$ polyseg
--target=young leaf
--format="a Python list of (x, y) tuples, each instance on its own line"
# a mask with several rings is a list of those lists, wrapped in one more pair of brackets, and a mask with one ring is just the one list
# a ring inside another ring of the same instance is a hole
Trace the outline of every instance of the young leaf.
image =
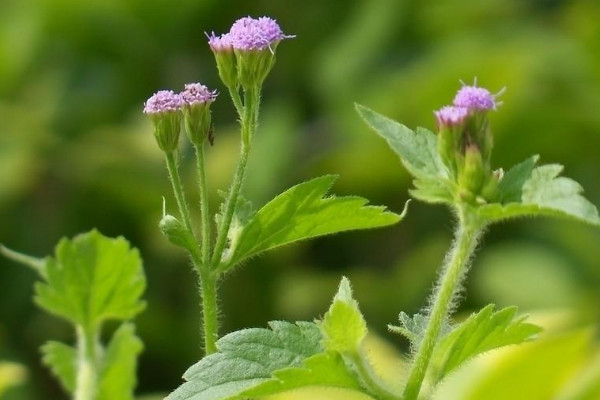
[(324, 344), (327, 349), (345, 354), (359, 354), (360, 347), (367, 334), (367, 328), (366, 323), (358, 307), (358, 303), (352, 298), (352, 291), (348, 279), (344, 277), (341, 282), (337, 293), (330, 308), (326, 314), (321, 324), (321, 329), (324, 336)]
[(384, 207), (374, 206), (366, 206), (368, 200), (358, 197), (325, 197), (328, 190), (337, 177), (332, 176), (324, 176), (294, 186), (278, 196), (267, 204), (254, 215), (243, 228), (237, 239), (237, 245), (229, 252), (220, 269), (225, 270), (234, 266), (247, 258), (273, 248), (310, 238), (344, 231), (379, 227), (393, 224), (399, 221), (404, 216), (386, 211)]
[(54, 376), (58, 379), (65, 390), (69, 393), (73, 393), (76, 386), (77, 352), (75, 348), (58, 342), (50, 341), (41, 348), (42, 354), (42, 361), (52, 372)]
[(517, 344), (530, 340), (541, 331), (540, 327), (524, 322), (526, 317), (515, 318), (517, 307), (510, 307), (494, 312), (494, 305), (488, 305), (476, 314), (474, 314), (443, 338), (436, 347), (432, 362), (435, 380), (439, 381), (463, 363), (480, 354), (506, 345)]
[(500, 204), (496, 203), (482, 206), (478, 208), (479, 215), (491, 222), (517, 217), (543, 215), (569, 218), (595, 225), (600, 225), (600, 219), (596, 207), (582, 196), (583, 189), (578, 183), (571, 179), (559, 176), (563, 169), (561, 165), (553, 164), (532, 168), (537, 158), (533, 157), (509, 170), (499, 185), (501, 199), (505, 199), (509, 203)]
[(134, 324), (126, 323), (120, 326), (114, 334), (107, 348), (103, 358), (98, 400), (134, 400), (134, 391), (136, 384), (136, 372), (137, 358), (143, 347), (141, 340), (135, 334)]
[(411, 345), (411, 348), (417, 348), (425, 332), (427, 324), (427, 320), (425, 316), (421, 314), (415, 314), (412, 318), (404, 312), (399, 313), (399, 318), (400, 326), (388, 325), (390, 331), (401, 335), (408, 339)]
[(145, 287), (145, 280), (142, 269), (142, 264), (138, 251), (131, 248), (124, 238), (113, 239), (105, 237), (95, 230), (78, 236), (72, 240), (62, 239), (56, 249), (54, 258), (49, 257), (45, 266), (44, 281), (36, 283), (36, 300), (39, 305), (52, 313), (85, 327), (95, 327), (103, 321), (109, 319), (123, 320), (132, 318), (144, 308), (144, 302), (139, 299)]
[(245, 329), (225, 336), (217, 342), (219, 352), (206, 357), (190, 368), (184, 375), (186, 382), (168, 396), (166, 400), (232, 400), (271, 395), (306, 386), (326, 386), (359, 390), (363, 390), (354, 375), (345, 365), (339, 354), (325, 351), (321, 344), (322, 338), (319, 328), (316, 324), (307, 322), (290, 323), (286, 322), (270, 322), (271, 329)]
[(368, 125), (387, 141), (389, 145), (399, 156), (402, 163), (415, 179), (414, 183), (415, 189), (411, 190), (411, 195), (423, 202), (452, 204), (454, 190), (450, 180), (448, 171), (439, 155), (437, 147), (437, 138), (435, 134), (423, 128), (417, 128), (415, 132), (405, 126), (357, 103), (356, 108), (358, 113)]

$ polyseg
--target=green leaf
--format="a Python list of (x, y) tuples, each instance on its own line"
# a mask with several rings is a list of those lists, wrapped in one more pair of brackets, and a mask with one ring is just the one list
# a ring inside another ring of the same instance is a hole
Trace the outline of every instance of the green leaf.
[(140, 297), (145, 287), (145, 279), (142, 268), (142, 264), (138, 251), (132, 248), (124, 238), (111, 239), (104, 236), (95, 230), (76, 236), (73, 240), (61, 239), (55, 251), (55, 257), (48, 257), (43, 281), (36, 284), (36, 301), (43, 308), (76, 324), (93, 330), (105, 320), (111, 319), (122, 320), (130, 319), (141, 311), (145, 305)]
[(305, 239), (351, 230), (372, 228), (390, 225), (399, 221), (404, 216), (386, 211), (384, 207), (376, 206), (367, 206), (367, 200), (359, 197), (338, 197), (332, 196), (326, 197), (326, 193), (336, 179), (334, 176), (324, 176), (294, 186), (278, 196), (267, 204), (252, 217), (243, 228), (237, 239), (237, 243), (226, 256), (220, 269), (225, 270), (236, 265), (245, 259), (270, 249)]
[[(465, 387), (464, 393), (457, 393), (457, 398), (468, 400), (507, 400), (557, 399), (582, 400), (595, 400), (599, 397), (586, 397), (584, 393), (578, 393), (573, 397), (569, 397), (563, 392), (567, 386), (587, 372), (592, 366), (587, 363), (597, 346), (594, 337), (594, 329), (589, 328), (549, 336), (520, 347), (519, 352), (509, 352), (499, 359), (492, 360), (480, 367), (475, 379), (469, 376), (469, 383)], [(444, 395), (437, 398), (443, 399)]]
[(106, 350), (102, 363), (102, 367), (99, 391), (98, 400), (133, 400), (136, 383), (136, 374), (137, 358), (143, 349), (143, 345), (141, 341), (135, 334), (134, 324), (126, 323), (120, 326), (113, 336)]
[(535, 337), (542, 329), (538, 326), (524, 322), (526, 317), (515, 317), (517, 311), (516, 307), (510, 307), (494, 312), (494, 305), (488, 305), (476, 314), (474, 314), (444, 337), (437, 346), (434, 353), (432, 363), (435, 381), (439, 381), (462, 364), (480, 354), (503, 346), (522, 343)]
[(326, 386), (359, 390), (363, 390), (352, 372), (347, 368), (339, 353), (325, 351), (321, 344), (322, 336), (318, 326), (309, 322), (299, 322), (295, 324), (277, 321), (270, 324), (271, 329), (246, 329), (229, 334), (219, 340), (217, 344), (219, 351), (203, 359), (189, 369), (184, 375), (185, 383), (167, 397), (167, 400), (232, 400), (271, 395), (306, 386)]
[(539, 159), (539, 156), (535, 155), (520, 163), (514, 166), (504, 174), (498, 185), (499, 199), (501, 203), (516, 202), (521, 201), (524, 184), (531, 176), (533, 170)]
[[(561, 165), (556, 164), (544, 165), (530, 170), (530, 169), (537, 158), (533, 157), (514, 167), (506, 175), (501, 182), (500, 189), (500, 196), (510, 202), (503, 204), (496, 203), (482, 206), (477, 209), (480, 216), (488, 221), (493, 222), (516, 217), (544, 215), (548, 216), (565, 217), (599, 226), (600, 220), (596, 207), (582, 196), (583, 189), (578, 183), (571, 179), (559, 176), (563, 169)], [(526, 177), (529, 170), (531, 174)], [(506, 183), (502, 183), (506, 178)]]
[(345, 354), (359, 354), (360, 347), (367, 334), (367, 328), (366, 323), (358, 307), (358, 303), (353, 298), (349, 280), (344, 277), (341, 282), (337, 293), (329, 310), (325, 315), (321, 325), (324, 337), (324, 344), (327, 349)]
[(387, 325), (390, 331), (401, 335), (408, 339), (411, 345), (411, 348), (417, 348), (424, 335), (427, 325), (427, 318), (421, 314), (416, 314), (411, 317), (403, 311), (399, 315), (399, 319), (400, 325), (397, 326), (393, 325)]
[(356, 103), (357, 112), (372, 129), (387, 141), (389, 145), (397, 154), (403, 164), (415, 179), (414, 183), (415, 189), (411, 190), (411, 195), (423, 202), (452, 204), (454, 189), (449, 177), (449, 173), (438, 153), (437, 144), (437, 136), (425, 128), (417, 128), (415, 132), (405, 126), (374, 111)]
[(76, 386), (77, 362), (77, 352), (75, 348), (58, 342), (50, 341), (41, 348), (42, 354), (42, 361), (52, 372), (54, 376), (58, 379), (65, 390), (69, 393), (73, 393)]

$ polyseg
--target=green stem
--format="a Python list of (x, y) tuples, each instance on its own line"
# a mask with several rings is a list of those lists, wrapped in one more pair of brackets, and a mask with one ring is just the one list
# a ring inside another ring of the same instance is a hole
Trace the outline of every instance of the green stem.
[(203, 269), (201, 278), (200, 279), (200, 287), (202, 302), (204, 341), (204, 346), (206, 355), (214, 354), (217, 350), (216, 343), (218, 339), (218, 317), (217, 288), (217, 278), (214, 272)]
[(244, 113), (241, 121), (242, 127), (241, 135), (242, 139), (240, 159), (238, 163), (225, 205), (225, 212), (218, 230), (217, 238), (212, 257), (211, 262), (214, 268), (218, 266), (221, 260), (227, 241), (227, 236), (233, 217), (242, 186), (252, 140), (256, 126), (257, 112), (259, 97), (258, 89), (250, 89), (245, 92)]
[(178, 170), (177, 161), (177, 155), (176, 150), (172, 152), (165, 152), (166, 162), (170, 180), (171, 181), (173, 190), (184, 225), (189, 232), (193, 234), (191, 219), (187, 203), (185, 197)]
[(96, 331), (77, 326), (77, 350), (78, 354), (76, 383), (75, 400), (95, 400), (98, 396), (99, 384), (98, 347), (99, 345)]
[(234, 105), (238, 114), (241, 118), (243, 118), (243, 114), (244, 108), (238, 89), (234, 87), (229, 86), (228, 89)]
[(205, 158), (204, 145), (196, 147), (196, 156), (200, 198), (201, 219), (202, 239), (202, 245), (201, 249), (202, 255), (202, 265), (203, 269), (209, 269), (210, 253), (211, 220), (210, 222), (207, 183), (205, 169)]
[(403, 400), (417, 400), (432, 355), (440, 333), (441, 328), (451, 309), (454, 297), (459, 287), (467, 265), (476, 245), (481, 232), (480, 226), (466, 218), (465, 211), (461, 210), (459, 225), (455, 237), (455, 242), (447, 258), (443, 273), (434, 294), (432, 307), (424, 337), (415, 356), (403, 395)]
[(201, 259), (202, 257), (199, 279), (200, 296), (202, 301), (203, 327), (204, 347), (206, 355), (212, 354), (217, 351), (216, 342), (218, 338), (218, 308), (216, 288), (217, 279), (215, 274), (211, 272), (210, 259), (210, 250), (211, 222), (209, 218), (209, 208), (207, 186), (205, 167), (205, 160), (204, 145), (196, 147), (198, 177), (199, 183), (202, 236)]
[(349, 355), (348, 358), (351, 363), (363, 382), (363, 383), (368, 390), (368, 394), (379, 400), (399, 400), (399, 396), (392, 393), (389, 389), (385, 388), (385, 384), (381, 380), (375, 373), (364, 355), (358, 354)]

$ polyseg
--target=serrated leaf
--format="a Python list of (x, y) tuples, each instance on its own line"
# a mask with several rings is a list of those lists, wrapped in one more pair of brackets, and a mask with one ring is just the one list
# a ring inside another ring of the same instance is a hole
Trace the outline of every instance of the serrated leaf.
[(291, 323), (278, 321), (270, 323), (271, 329), (246, 329), (229, 334), (220, 339), (217, 344), (219, 352), (206, 357), (190, 368), (184, 375), (185, 383), (167, 397), (167, 400), (234, 400), (276, 394), (301, 387), (322, 385), (359, 390), (360, 386), (353, 374), (345, 365), (339, 354), (326, 352), (321, 344), (322, 336), (318, 326), (309, 322)]
[(65, 390), (69, 393), (73, 393), (76, 386), (77, 362), (77, 352), (75, 348), (58, 342), (50, 341), (41, 347), (42, 355), (42, 362), (51, 370), (53, 374), (59, 381)]
[[(502, 198), (506, 197), (510, 202), (503, 204), (496, 203), (482, 206), (478, 208), (479, 215), (491, 222), (517, 217), (541, 215), (570, 218), (595, 225), (600, 225), (600, 219), (596, 207), (582, 196), (583, 188), (576, 182), (569, 178), (559, 176), (563, 169), (562, 165), (554, 164), (545, 165), (532, 169), (529, 178), (524, 180), (528, 169), (534, 159), (529, 159), (510, 170), (508, 174), (514, 170), (510, 184), (505, 184), (500, 194)], [(519, 202), (513, 201), (521, 192)], [(518, 183), (523, 181), (522, 188), (518, 190)]]
[(526, 317), (515, 317), (517, 311), (516, 307), (510, 307), (494, 312), (494, 305), (488, 305), (476, 314), (474, 314), (455, 328), (439, 342), (435, 350), (432, 361), (434, 379), (438, 381), (442, 379), (465, 362), (480, 354), (503, 346), (522, 343), (531, 339), (542, 330), (539, 326), (524, 322)]
[(535, 155), (520, 163), (514, 166), (505, 173), (498, 185), (499, 199), (501, 203), (520, 202), (522, 197), (524, 183), (530, 179), (533, 170), (539, 159), (539, 156)]
[(120, 326), (113, 336), (107, 348), (102, 361), (103, 367), (101, 373), (98, 400), (134, 400), (134, 390), (137, 382), (136, 375), (137, 358), (143, 349), (143, 345), (141, 341), (135, 334), (135, 329), (133, 324), (125, 323)]
[(122, 237), (114, 239), (105, 237), (95, 230), (77, 236), (71, 240), (62, 238), (55, 251), (55, 256), (47, 258), (44, 281), (36, 283), (36, 300), (39, 305), (50, 312), (89, 329), (95, 329), (102, 321), (110, 319), (123, 320), (130, 319), (142, 310), (145, 305), (140, 297), (145, 287), (145, 279), (142, 268), (142, 264), (138, 251), (131, 248), (128, 242)]
[(367, 200), (359, 197), (338, 197), (332, 196), (326, 197), (326, 193), (336, 179), (334, 176), (324, 176), (294, 186), (278, 196), (267, 204), (245, 225), (238, 238), (237, 244), (224, 260), (220, 270), (226, 270), (248, 258), (270, 249), (306, 239), (345, 231), (380, 227), (393, 224), (401, 220), (402, 216), (388, 211), (384, 207), (376, 206), (367, 206)]
[(332, 303), (321, 324), (321, 328), (324, 338), (324, 344), (327, 349), (345, 354), (358, 354), (361, 345), (367, 334), (367, 328), (366, 323), (358, 307), (357, 303), (352, 296), (352, 292), (349, 280), (344, 277), (341, 282), (337, 293)]
[(405, 126), (366, 107), (356, 104), (356, 109), (365, 122), (377, 133), (384, 138), (400, 158), (402, 163), (415, 179), (414, 181), (415, 189), (411, 189), (411, 195), (417, 199), (430, 203), (440, 203), (451, 204), (453, 200), (453, 186), (449, 178), (449, 173), (437, 151), (437, 136), (425, 128), (418, 128), (414, 131)]

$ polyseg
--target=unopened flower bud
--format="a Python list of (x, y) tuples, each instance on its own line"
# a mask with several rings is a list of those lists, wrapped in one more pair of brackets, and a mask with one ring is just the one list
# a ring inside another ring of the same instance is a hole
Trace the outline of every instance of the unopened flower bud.
[(469, 111), (467, 108), (451, 106), (446, 106), (434, 112), (437, 122), (439, 134), (438, 139), (438, 151), (444, 162), (454, 175), (457, 170), (457, 157), (460, 151), (462, 136), (461, 132), (464, 128), (465, 122), (469, 115)]
[(216, 99), (217, 95), (216, 91), (211, 91), (205, 86), (199, 83), (191, 83), (185, 85), (184, 91), (180, 93), (183, 103), (184, 120), (186, 131), (191, 143), (195, 146), (201, 146), (206, 140), (209, 134), (211, 126), (211, 120), (210, 105)]
[(238, 74), (233, 46), (230, 37), (228, 33), (218, 36), (213, 32), (208, 37), (208, 42), (211, 49), (214, 54), (220, 79), (227, 87), (234, 88), (238, 88)]
[(458, 183), (460, 188), (461, 188), (472, 194), (475, 198), (479, 193), (486, 176), (486, 169), (484, 165), (481, 153), (479, 149), (476, 145), (469, 145), (465, 148), (464, 163), (459, 169)]
[(285, 35), (275, 20), (267, 17), (261, 17), (257, 19), (249, 17), (245, 17), (238, 20), (233, 24), (228, 34), (229, 39), (236, 55), (239, 83), (245, 88), (261, 86), (275, 62), (275, 51), (278, 44), (282, 39), (291, 38), (294, 36)]
[(159, 224), (160, 230), (171, 243), (186, 249), (192, 249), (197, 245), (193, 236), (178, 219), (171, 215), (165, 214), (162, 218)]
[(145, 102), (143, 112), (151, 117), (154, 127), (154, 134), (157, 142), (161, 150), (165, 152), (171, 152), (177, 149), (181, 127), (181, 109), (183, 101), (180, 95), (168, 90), (163, 90), (156, 93)]

